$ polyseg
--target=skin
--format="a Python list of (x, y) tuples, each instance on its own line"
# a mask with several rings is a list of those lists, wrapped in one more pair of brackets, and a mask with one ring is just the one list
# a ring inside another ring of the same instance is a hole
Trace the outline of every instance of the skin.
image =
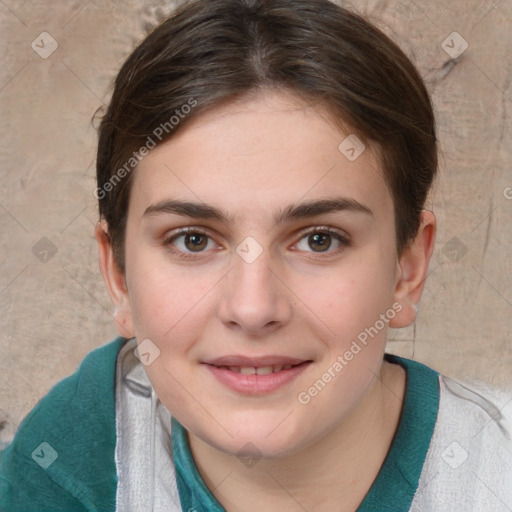
[[(104, 221), (95, 230), (100, 252), (100, 268), (116, 310), (115, 319), (121, 336), (152, 340), (162, 353), (145, 370), (160, 400), (189, 432), (189, 441), (196, 465), (210, 490), (228, 511), (355, 510), (376, 478), (396, 431), (403, 401), (406, 373), (400, 366), (383, 362), (388, 323), (308, 404), (300, 404), (296, 396), (310, 388), (362, 332), (398, 303), (401, 309), (388, 324), (396, 329), (413, 324), (435, 242), (436, 220), (432, 213), (424, 210), (417, 236), (401, 257), (397, 257), (392, 196), (383, 180), (375, 149), (371, 145), (352, 163), (337, 149), (346, 136), (320, 106), (311, 107), (292, 94), (274, 90), (230, 103), (199, 116), (167, 142), (153, 149), (137, 168), (130, 200), (126, 236), (126, 272), (123, 276), (115, 264)], [(294, 381), (262, 397), (241, 395), (218, 382), (202, 361), (230, 354), (257, 356), (278, 354), (313, 361)], [(355, 199), (373, 212), (342, 210), (275, 224), (273, 215), (290, 205), (337, 196)], [(170, 199), (206, 203), (221, 209), (233, 218), (231, 224), (162, 212), (145, 216), (148, 207)], [(257, 241), (263, 252), (250, 264), (235, 251), (248, 235)], [(207, 237), (199, 237), (200, 252), (184, 235), (165, 245), (178, 228), (190, 226), (205, 229)], [(346, 246), (332, 237), (316, 243), (305, 230), (323, 234), (327, 225), (350, 240)], [(257, 463), (248, 467), (240, 458), (240, 454), (259, 457)]]

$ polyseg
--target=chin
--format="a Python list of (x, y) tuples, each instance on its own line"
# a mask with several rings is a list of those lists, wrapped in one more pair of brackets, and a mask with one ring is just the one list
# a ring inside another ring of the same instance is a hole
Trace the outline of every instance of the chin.
[(229, 455), (256, 460), (261, 458), (270, 459), (278, 459), (292, 455), (307, 447), (312, 441), (306, 435), (305, 425), (285, 425), (286, 419), (283, 423), (283, 416), (277, 421), (252, 419), (244, 424), (234, 423), (232, 428), (226, 424), (225, 429), (233, 435), (228, 434), (221, 428), (214, 434), (211, 429), (202, 432), (201, 439), (212, 447)]

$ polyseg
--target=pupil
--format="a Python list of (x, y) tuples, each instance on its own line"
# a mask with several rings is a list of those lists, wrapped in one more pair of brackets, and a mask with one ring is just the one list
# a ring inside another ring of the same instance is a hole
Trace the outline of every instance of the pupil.
[[(325, 249), (323, 250), (329, 249), (331, 243), (330, 239), (330, 235), (326, 234), (321, 234), (317, 233), (317, 234), (310, 235), (309, 240), (309, 242), (313, 244), (312, 247), (315, 251), (314, 245), (315, 243), (320, 244), (316, 246), (321, 248), (319, 249)], [(323, 252), (322, 250), (321, 250), (316, 252)]]

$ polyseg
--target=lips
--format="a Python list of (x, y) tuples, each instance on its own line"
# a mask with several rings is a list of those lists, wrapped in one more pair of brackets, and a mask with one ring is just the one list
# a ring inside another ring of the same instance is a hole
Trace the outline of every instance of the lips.
[(258, 395), (269, 393), (278, 389), (289, 383), (301, 374), (312, 361), (308, 360), (276, 355), (271, 355), (259, 357), (252, 357), (232, 355), (204, 361), (204, 365), (208, 368), (213, 376), (224, 385), (235, 391), (243, 394)]

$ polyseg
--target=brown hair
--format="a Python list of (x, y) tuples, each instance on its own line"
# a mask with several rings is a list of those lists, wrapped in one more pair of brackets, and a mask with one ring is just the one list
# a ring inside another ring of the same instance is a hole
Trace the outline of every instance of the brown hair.
[(100, 217), (106, 220), (116, 263), (125, 272), (124, 248), (125, 233), (133, 171), (140, 157), (150, 148), (165, 141), (198, 115), (225, 102), (262, 89), (285, 88), (313, 101), (326, 105), (342, 123), (347, 122), (361, 140), (377, 143), (384, 175), (394, 201), (397, 254), (401, 255), (408, 242), (417, 234), (421, 212), (437, 170), (437, 147), (434, 116), (430, 97), (416, 68), (395, 43), (365, 19), (327, 0), (193, 0), (183, 4), (148, 35), (126, 60), (116, 78), (112, 98), (100, 125), (97, 159), (97, 189)]

